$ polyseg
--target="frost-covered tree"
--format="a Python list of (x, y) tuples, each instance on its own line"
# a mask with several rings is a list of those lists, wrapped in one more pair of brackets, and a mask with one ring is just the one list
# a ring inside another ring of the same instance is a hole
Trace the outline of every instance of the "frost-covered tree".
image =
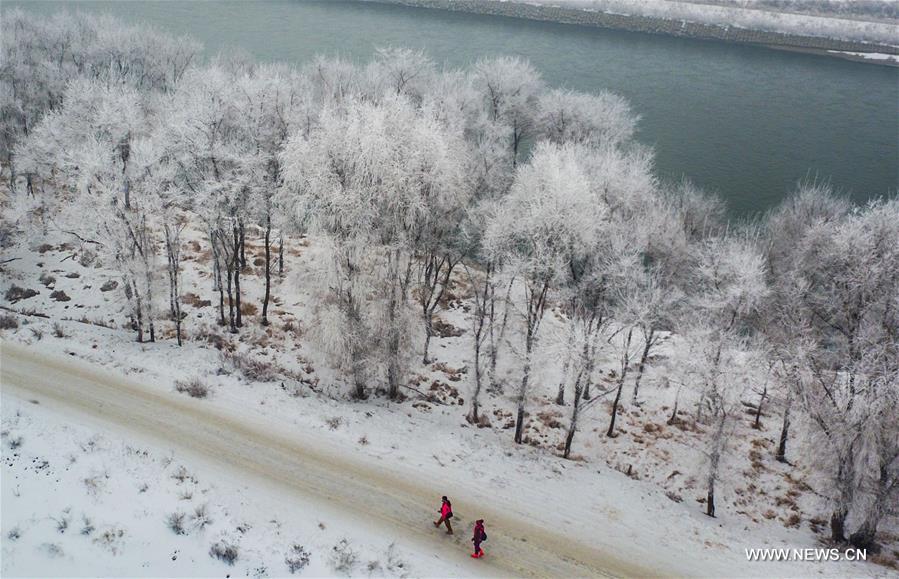
[(580, 259), (581, 253), (594, 245), (594, 220), (601, 215), (601, 206), (596, 203), (589, 178), (582, 159), (584, 151), (575, 146), (542, 142), (537, 145), (529, 162), (519, 167), (509, 195), (504, 198), (486, 233), (485, 246), (490, 254), (500, 256), (507, 270), (521, 280), (523, 286), (520, 298), (516, 298), (519, 314), (523, 321), (524, 345), (522, 377), (517, 396), (516, 444), (522, 441), (525, 411), (529, 392), (533, 351), (539, 337), (539, 332), (550, 291), (565, 284), (571, 263)]
[(423, 51), (405, 48), (383, 47), (376, 50), (373, 61), (367, 66), (363, 74), (366, 80), (367, 87), (366, 92), (377, 98), (389, 95), (396, 96), (403, 95), (413, 102), (420, 103), (426, 93), (431, 90), (431, 83), (435, 74), (435, 66), (433, 62)]
[(57, 209), (54, 219), (62, 230), (71, 232), (83, 239), (92, 239), (118, 267), (123, 276), (125, 294), (132, 306), (134, 324), (140, 341), (144, 341), (146, 328), (150, 342), (155, 340), (154, 281), (156, 252), (147, 197), (134, 199), (132, 193), (134, 181), (143, 178), (143, 173), (130, 162), (130, 152), (136, 141), (144, 137), (150, 129), (149, 108), (134, 88), (93, 80), (81, 79), (71, 82), (64, 95), (62, 106), (46, 114), (18, 149), (19, 162), (32, 175), (39, 176), (51, 185), (41, 194), (52, 197)]
[(24, 174), (28, 189), (32, 186), (30, 173), (18, 170), (14, 160), (16, 143), (28, 136), (46, 112), (57, 109), (61, 104), (69, 82), (79, 79), (126, 85), (144, 93), (171, 91), (193, 62), (201, 47), (195, 42), (185, 38), (174, 38), (145, 27), (128, 26), (110, 17), (81, 14), (59, 13), (41, 20), (18, 9), (4, 11), (0, 39), (0, 145), (4, 158), (0, 160), (9, 169), (10, 190), (16, 191), (17, 174)]
[[(791, 272), (797, 288), (796, 317), (806, 338), (803, 371), (806, 377), (799, 384), (799, 398), (811, 429), (808, 436), (815, 442), (809, 446), (815, 452), (814, 471), (824, 482), (832, 504), (831, 535), (834, 541), (846, 541), (848, 514), (867, 497), (867, 489), (880, 474), (868, 450), (877, 444), (883, 421), (894, 421), (894, 414), (878, 411), (880, 400), (891, 398), (895, 385), (895, 370), (899, 365), (899, 325), (896, 296), (899, 292), (899, 202), (895, 200), (875, 202), (840, 219), (824, 219), (808, 229), (795, 246), (794, 268)], [(856, 535), (856, 542), (869, 543), (876, 531), (876, 518)]]
[(704, 433), (704, 452), (707, 462), (705, 468), (706, 498), (706, 514), (713, 518), (716, 514), (716, 489), (719, 481), (721, 464), (726, 459), (730, 439), (742, 410), (741, 398), (748, 389), (759, 380), (758, 371), (764, 364), (763, 359), (745, 338), (733, 331), (700, 322), (685, 333), (674, 356), (676, 378), (698, 394), (702, 402), (709, 427)]
[(771, 289), (771, 296), (762, 311), (761, 326), (771, 350), (776, 391), (782, 399), (782, 420), (776, 459), (786, 463), (787, 443), (789, 438), (791, 418), (796, 391), (800, 388), (806, 349), (813, 346), (806, 331), (808, 312), (796, 307), (803, 299), (805, 284), (794, 274), (800, 266), (801, 253), (796, 250), (813, 227), (844, 219), (851, 208), (846, 200), (834, 196), (828, 187), (815, 183), (802, 183), (797, 190), (767, 216), (764, 225), (764, 235), (759, 239), (766, 254), (768, 282)]
[[(218, 291), (220, 323), (235, 333), (242, 324), (240, 278), (240, 259), (241, 241), (253, 179), (257, 174), (246, 169), (246, 160), (258, 151), (256, 145), (245, 132), (245, 126), (237, 107), (237, 72), (228, 70), (220, 62), (187, 75), (171, 99), (163, 138), (167, 141), (167, 155), (175, 168), (175, 183), (191, 196), (191, 205), (205, 225), (213, 252), (214, 289)], [(226, 290), (229, 316), (225, 319), (224, 300)], [(226, 278), (222, 284), (222, 272)]]
[(363, 339), (350, 345), (356, 396), (365, 395), (362, 368), (355, 363), (367, 346), (362, 335), (362, 288), (353, 288), (360, 281), (358, 259), (365, 252), (381, 256), (373, 282), (383, 298), (382, 326), (388, 389), (391, 398), (397, 397), (402, 380), (403, 344), (406, 339), (407, 301), (414, 266), (413, 249), (432, 222), (440, 219), (449, 208), (457, 206), (456, 197), (466, 191), (463, 181), (464, 151), (460, 138), (433, 119), (423, 116), (406, 97), (396, 96), (376, 104), (352, 101), (337, 109), (326, 110), (309, 138), (293, 138), (284, 152), (285, 177), (302, 199), (303, 209), (311, 218), (314, 229), (330, 238), (336, 247), (335, 264), (347, 290), (338, 289), (336, 297), (354, 340)]
[(595, 94), (583, 93), (562, 89), (553, 89), (540, 94), (535, 109), (537, 129), (544, 138), (557, 143), (573, 143), (608, 146), (627, 142), (632, 139), (639, 118), (632, 113), (626, 100), (616, 95), (606, 92)]
[(482, 59), (476, 63), (474, 69), (476, 89), (480, 92), (486, 104), (489, 121), (495, 125), (497, 132), (503, 133), (507, 148), (508, 156), (513, 166), (518, 165), (524, 142), (536, 132), (537, 122), (535, 111), (538, 96), (544, 85), (538, 71), (528, 61), (515, 57), (501, 57), (489, 59)]

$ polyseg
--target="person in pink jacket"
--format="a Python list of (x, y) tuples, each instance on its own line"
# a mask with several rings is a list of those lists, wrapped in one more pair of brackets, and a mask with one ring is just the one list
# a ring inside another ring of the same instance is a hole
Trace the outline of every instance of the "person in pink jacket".
[(442, 496), (442, 504), (439, 510), (440, 518), (436, 521), (434, 521), (434, 526), (438, 528), (441, 524), (445, 524), (448, 534), (452, 535), (453, 532), (450, 520), (453, 517), (452, 506), (450, 502), (446, 496)]
[(474, 551), (471, 556), (473, 558), (480, 558), (484, 556), (484, 551), (480, 548), (481, 543), (487, 539), (483, 519), (476, 520), (476, 523), (473, 532), (472, 542), (474, 543)]

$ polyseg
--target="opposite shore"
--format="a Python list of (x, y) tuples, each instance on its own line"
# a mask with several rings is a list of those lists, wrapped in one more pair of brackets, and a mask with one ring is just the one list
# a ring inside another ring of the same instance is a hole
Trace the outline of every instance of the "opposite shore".
[[(570, 7), (541, 5), (495, 0), (365, 0), (372, 2), (498, 16), (510, 17), (656, 34), (759, 45), (777, 49), (817, 54), (868, 63), (891, 66), (898, 66), (899, 47), (886, 44), (844, 40), (814, 36), (806, 36), (720, 25), (673, 20), (645, 16), (616, 14)], [(870, 58), (879, 54), (894, 57)]]

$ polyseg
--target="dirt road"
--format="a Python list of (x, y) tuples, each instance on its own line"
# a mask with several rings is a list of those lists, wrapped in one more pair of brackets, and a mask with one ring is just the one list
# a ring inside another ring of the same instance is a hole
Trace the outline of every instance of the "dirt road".
[[(418, 548), (431, 548), (445, 555), (447, 540), (430, 526), (436, 489), (383, 468), (267, 431), (263, 426), (213, 408), (209, 404), (177, 394), (161, 392), (128, 379), (94, 368), (78, 360), (44, 356), (16, 344), (4, 343), (0, 355), (0, 382), (3, 392), (108, 425), (117, 431), (157, 441), (170, 448), (210, 460), (238, 478), (245, 474), (281, 486), (288, 492), (323, 501), (380, 525), (415, 542)], [(600, 551), (574, 537), (562, 536), (536, 521), (478, 506), (478, 512), (491, 523), (489, 558), (470, 562), (472, 574), (555, 577), (638, 576), (658, 575), (653, 571)], [(452, 489), (455, 508), (474, 502), (460, 489)], [(467, 558), (467, 535), (459, 548), (459, 558)], [(458, 534), (467, 534), (466, 526)]]

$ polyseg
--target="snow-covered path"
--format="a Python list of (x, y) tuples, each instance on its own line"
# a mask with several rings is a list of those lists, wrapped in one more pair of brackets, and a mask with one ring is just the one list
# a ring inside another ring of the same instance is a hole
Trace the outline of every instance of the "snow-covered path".
[[(3, 344), (1, 380), (4, 394), (38, 401), (43, 405), (62, 412), (76, 412), (80, 418), (159, 443), (213, 464), (224, 475), (252, 484), (275, 485), (283, 492), (329, 503), (329, 507), (342, 509), (365, 525), (383, 528), (406, 537), (415, 548), (440, 552), (449, 548), (466, 549), (470, 520), (458, 519), (456, 536), (451, 540), (430, 525), (435, 497), (441, 490), (337, 453), (331, 453), (320, 443), (303, 445), (242, 417), (228, 414), (197, 401), (157, 391), (74, 360), (44, 356), (8, 342)], [(488, 559), (463, 563), (473, 575), (578, 576), (656, 575), (660, 573), (613, 557), (571, 537), (555, 533), (537, 520), (525, 520), (514, 513), (492, 511), (455, 484), (452, 489), (456, 512), (471, 512), (473, 504), (478, 504), (478, 514), (489, 521), (491, 538)]]

